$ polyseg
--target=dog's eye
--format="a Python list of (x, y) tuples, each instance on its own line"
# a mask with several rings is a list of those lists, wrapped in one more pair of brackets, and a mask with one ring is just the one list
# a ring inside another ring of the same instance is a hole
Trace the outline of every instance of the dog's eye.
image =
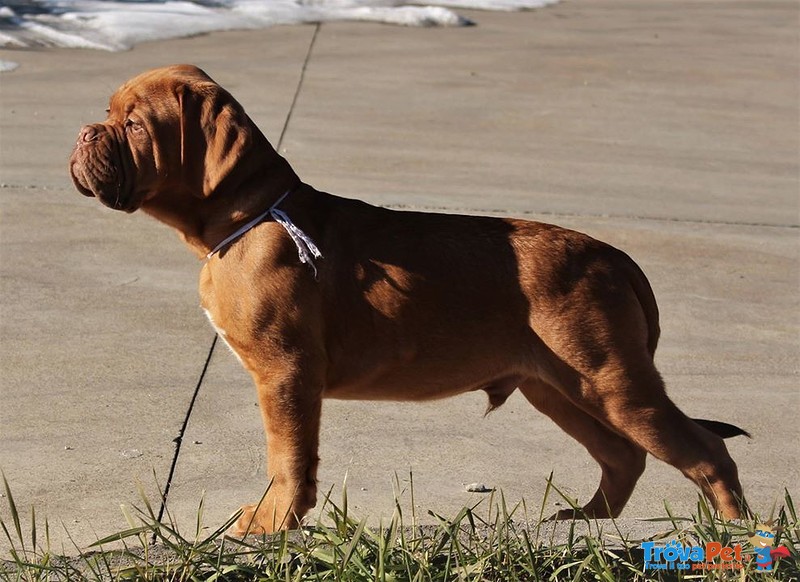
[(143, 129), (142, 125), (138, 122), (129, 118), (125, 120), (124, 126), (127, 131), (139, 132)]

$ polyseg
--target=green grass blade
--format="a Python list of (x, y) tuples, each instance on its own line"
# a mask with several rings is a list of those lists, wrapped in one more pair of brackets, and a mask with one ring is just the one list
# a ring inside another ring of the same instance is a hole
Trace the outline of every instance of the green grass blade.
[(154, 528), (150, 525), (144, 525), (138, 527), (127, 529), (107, 536), (90, 544), (89, 547), (96, 547), (123, 540), (131, 537), (138, 536), (145, 532), (151, 532)]
[[(20, 522), (18, 510), (9, 485), (4, 473), (0, 473), (2, 476), (5, 492), (15, 531), (17, 535), (17, 539), (20, 543), (21, 551), (25, 552), (25, 545)], [(6, 535), (10, 538), (6, 529)]]

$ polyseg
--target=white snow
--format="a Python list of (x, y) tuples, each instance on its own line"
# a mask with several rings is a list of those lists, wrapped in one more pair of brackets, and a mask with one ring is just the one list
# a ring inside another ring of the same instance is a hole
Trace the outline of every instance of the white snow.
[(19, 48), (39, 46), (125, 50), (141, 42), (187, 36), (221, 30), (266, 28), (273, 25), (350, 20), (367, 21), (409, 26), (460, 26), (471, 22), (453, 10), (459, 8), (508, 11), (538, 8), (552, 4), (558, 0), (395, 0), (224, 0), (192, 2), (187, 0), (11, 0), (0, 5), (0, 48)]

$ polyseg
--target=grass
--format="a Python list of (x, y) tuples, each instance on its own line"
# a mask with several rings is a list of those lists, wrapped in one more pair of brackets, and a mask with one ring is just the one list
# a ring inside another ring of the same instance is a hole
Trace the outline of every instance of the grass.
[[(4, 484), (10, 522), (0, 520), (3, 534), (11, 548), (8, 557), (0, 563), (0, 579), (14, 581), (86, 580), (197, 581), (411, 581), (532, 581), (595, 580), (613, 582), (620, 580), (799, 580), (800, 529), (792, 497), (785, 491), (784, 505), (770, 516), (781, 528), (774, 545), (787, 547), (792, 557), (777, 561), (772, 572), (757, 572), (746, 533), (754, 530), (759, 516), (739, 522), (725, 522), (714, 516), (706, 502), (700, 498), (695, 516), (678, 518), (665, 508), (666, 517), (654, 520), (665, 527), (657, 542), (662, 546), (674, 539), (688, 546), (717, 542), (724, 546), (740, 543), (744, 551), (743, 569), (728, 571), (645, 570), (641, 539), (628, 538), (615, 521), (578, 520), (555, 527), (540, 514), (532, 519), (524, 502), (510, 508), (499, 493), (448, 518), (429, 512), (437, 525), (419, 525), (417, 514), (405, 515), (398, 500), (391, 520), (376, 526), (368, 526), (366, 518), (350, 515), (345, 487), (338, 505), (327, 494), (317, 523), (292, 532), (242, 540), (226, 537), (223, 532), (237, 516), (211, 533), (204, 533), (202, 500), (192, 532), (180, 532), (168, 510), (160, 522), (147, 498), (142, 494), (142, 507), (124, 512), (130, 528), (96, 541), (88, 551), (75, 546), (76, 556), (66, 557), (51, 554), (48, 521), (39, 522), (32, 508), (29, 530), (23, 532), (19, 511), (4, 476)], [(547, 506), (547, 496), (560, 493), (550, 480), (541, 508)]]

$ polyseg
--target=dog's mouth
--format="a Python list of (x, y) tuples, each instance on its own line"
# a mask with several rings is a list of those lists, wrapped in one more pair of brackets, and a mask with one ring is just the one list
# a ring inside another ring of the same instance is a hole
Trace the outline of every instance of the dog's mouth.
[(133, 159), (123, 137), (117, 136), (115, 130), (104, 124), (93, 124), (81, 129), (77, 142), (70, 158), (70, 173), (76, 189), (85, 196), (98, 198), (103, 204), (113, 209), (132, 213), (138, 206), (134, 194), (134, 184)]

